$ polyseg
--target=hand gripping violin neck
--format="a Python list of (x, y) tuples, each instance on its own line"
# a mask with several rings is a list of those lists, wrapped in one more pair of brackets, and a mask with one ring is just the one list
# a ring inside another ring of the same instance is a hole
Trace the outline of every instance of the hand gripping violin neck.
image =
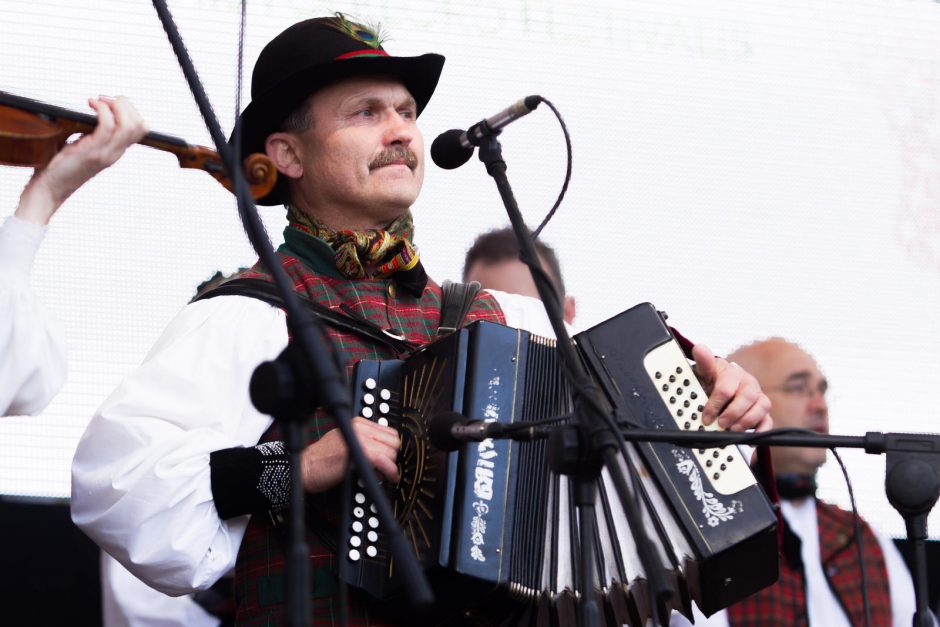
[[(71, 134), (91, 132), (97, 124), (96, 117), (0, 91), (0, 165), (32, 167), (44, 167), (65, 144)], [(180, 167), (200, 169), (208, 173), (227, 189), (232, 192), (232, 181), (225, 171), (218, 153), (206, 147), (190, 145), (180, 138), (151, 131), (138, 143), (177, 155)], [(255, 200), (264, 197), (272, 190), (276, 182), (277, 172), (271, 160), (264, 154), (252, 153), (243, 162), (246, 179)]]

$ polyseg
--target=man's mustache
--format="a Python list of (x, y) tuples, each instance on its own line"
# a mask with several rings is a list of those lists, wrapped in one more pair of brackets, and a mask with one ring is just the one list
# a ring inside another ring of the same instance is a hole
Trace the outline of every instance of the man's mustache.
[(403, 162), (413, 171), (418, 165), (418, 159), (414, 152), (408, 148), (403, 146), (397, 146), (385, 150), (378, 155), (369, 165), (370, 171), (393, 164), (397, 162)]

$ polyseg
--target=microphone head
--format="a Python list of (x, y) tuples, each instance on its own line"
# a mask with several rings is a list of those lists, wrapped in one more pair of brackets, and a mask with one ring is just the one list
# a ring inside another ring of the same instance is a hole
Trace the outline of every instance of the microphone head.
[(447, 452), (454, 451), (460, 448), (463, 442), (452, 435), (451, 428), (469, 422), (466, 417), (456, 412), (443, 412), (432, 417), (428, 425), (428, 435), (431, 442), (438, 450)]
[(439, 167), (443, 169), (454, 169), (466, 163), (471, 157), (473, 153), (473, 148), (466, 148), (460, 143), (460, 138), (464, 131), (457, 129), (452, 129), (439, 135), (432, 143), (430, 152), (433, 162)]

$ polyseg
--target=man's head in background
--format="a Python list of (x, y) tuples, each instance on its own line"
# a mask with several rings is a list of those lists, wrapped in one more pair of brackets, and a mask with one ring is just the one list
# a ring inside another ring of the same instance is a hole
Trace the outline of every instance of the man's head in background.
[[(829, 430), (829, 417), (826, 396), (828, 382), (821, 372), (814, 358), (799, 346), (781, 338), (770, 338), (738, 348), (728, 357), (756, 377), (772, 403), (771, 413), (777, 428), (796, 427), (827, 434)], [(773, 447), (772, 452), (775, 471), (781, 475), (788, 474), (812, 476), (826, 461), (826, 448)]]
[[(466, 255), (463, 273), (463, 282), (478, 281), (483, 288), (540, 298), (529, 269), (519, 258), (520, 249), (512, 228), (503, 228), (484, 233), (478, 236)], [(563, 300), (564, 320), (570, 324), (574, 321), (576, 310), (575, 299), (566, 294), (559, 261), (553, 249), (537, 238), (534, 245), (544, 268), (556, 285)]]

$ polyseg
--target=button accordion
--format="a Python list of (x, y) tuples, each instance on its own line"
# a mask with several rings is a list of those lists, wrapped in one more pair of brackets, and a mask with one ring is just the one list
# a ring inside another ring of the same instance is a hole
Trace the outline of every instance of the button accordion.
[[(571, 397), (555, 356), (554, 341), (490, 322), (475, 322), (403, 360), (359, 361), (354, 372), (354, 408), (358, 414), (396, 428), (402, 435), (399, 484), (386, 486), (397, 520), (444, 603), (467, 607), (509, 597), (530, 608), (533, 623), (574, 625), (579, 543), (577, 516), (569, 496), (569, 479), (549, 471), (546, 440), (527, 442), (492, 440), (469, 443), (449, 454), (435, 449), (428, 437), (429, 422), (437, 413), (458, 412), (470, 419), (515, 424), (560, 416), (571, 412)], [(638, 499), (646, 530), (677, 592), (668, 607), (691, 617), (690, 600), (708, 615), (776, 581), (778, 566), (776, 515), (738, 448), (688, 449), (665, 443), (628, 443), (628, 456), (619, 463), (636, 467), (642, 489)], [(703, 427), (700, 416), (707, 397), (679, 346), (656, 308), (646, 302), (573, 337), (580, 358), (599, 382), (615, 412), (648, 429), (716, 430), (717, 422)], [(645, 578), (631, 532), (607, 470), (601, 473), (596, 508), (597, 574), (608, 624), (642, 625), (650, 615)], [(384, 533), (364, 492), (354, 489), (350, 529), (339, 552), (347, 562), (347, 582), (382, 600), (394, 596), (401, 584)]]

